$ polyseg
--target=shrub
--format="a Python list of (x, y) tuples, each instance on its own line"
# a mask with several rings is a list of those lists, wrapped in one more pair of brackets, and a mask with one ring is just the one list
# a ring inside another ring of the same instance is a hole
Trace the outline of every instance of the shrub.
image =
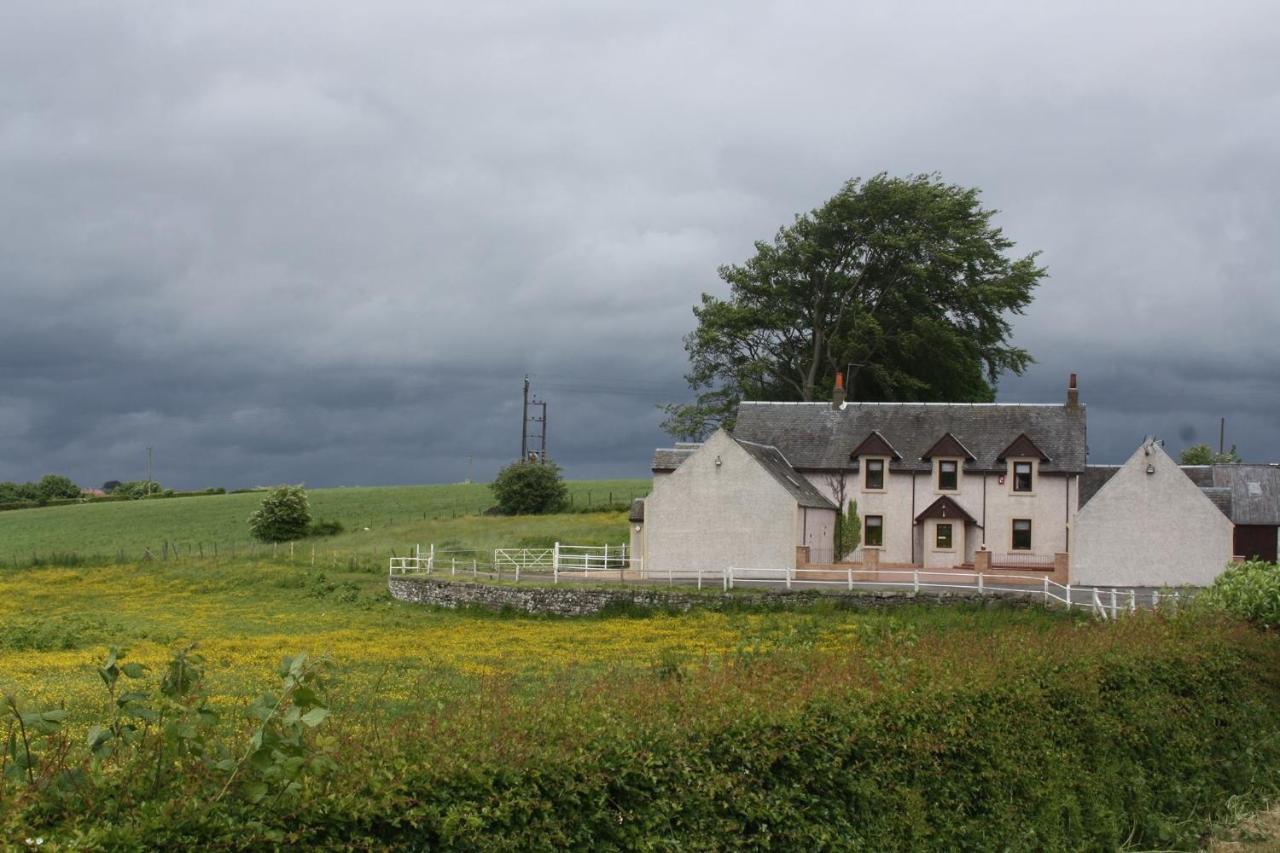
[(112, 493), (114, 495), (122, 495), (134, 499), (140, 499), (153, 495), (160, 494), (163, 490), (162, 486), (156, 481), (128, 481), (118, 485)]
[(330, 521), (318, 520), (309, 527), (308, 536), (313, 537), (317, 537), (332, 536), (340, 534), (344, 531), (344, 527), (341, 522), (336, 520)]
[(841, 561), (849, 554), (857, 549), (861, 543), (862, 527), (856, 500), (851, 500), (843, 512), (837, 514), (835, 529), (835, 561)]
[(1261, 561), (1247, 561), (1231, 568), (1218, 577), (1214, 584), (1197, 599), (1208, 606), (1220, 609), (1238, 618), (1253, 622), (1265, 628), (1280, 628), (1280, 565)]
[(249, 523), (251, 534), (260, 541), (269, 542), (287, 541), (301, 538), (307, 534), (311, 523), (311, 517), (307, 493), (303, 486), (282, 485), (268, 492), (259, 509), (250, 514)]
[(518, 461), (504, 468), (491, 486), (501, 512), (507, 515), (545, 514), (557, 512), (564, 507), (568, 499), (568, 489), (563, 481), (560, 468), (550, 461), (538, 462)]
[(35, 485), (41, 500), (68, 499), (80, 498), (81, 488), (69, 478), (61, 475), (50, 474), (45, 476)]

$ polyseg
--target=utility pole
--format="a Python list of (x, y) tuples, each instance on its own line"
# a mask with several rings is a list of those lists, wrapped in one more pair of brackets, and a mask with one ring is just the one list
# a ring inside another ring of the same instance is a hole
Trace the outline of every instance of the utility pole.
[[(522, 418), (521, 461), (539, 460), (544, 462), (546, 458), (546, 429), (547, 403), (537, 399), (536, 395), (531, 398), (530, 393), (530, 382), (526, 373), (523, 386)], [(531, 435), (528, 428), (531, 422), (541, 425), (539, 432)], [(530, 406), (541, 411), (541, 416), (530, 416)], [(533, 450), (531, 439), (539, 439), (539, 450)]]
[(546, 462), (547, 446), (547, 402), (541, 401), (541, 444), (540, 457), (541, 461)]
[(145, 494), (149, 496), (152, 490), (151, 484), (152, 482), (152, 446), (147, 446), (147, 465), (146, 480), (147, 482)]
[(545, 417), (546, 403), (537, 399), (535, 395), (530, 402), (531, 406), (542, 411), (544, 415), (527, 418), (529, 422), (539, 425), (539, 431), (529, 436), (531, 440), (537, 438), (542, 452), (533, 450), (532, 441), (527, 455), (526, 460), (543, 460), (545, 456)]
[(528, 456), (528, 414), (530, 381), (526, 373), (523, 383), (522, 424), (521, 453), (519, 458), (523, 461), (526, 461)]
[(1225, 417), (1220, 418), (1220, 431), (1219, 454), (1220, 457), (1225, 453)]

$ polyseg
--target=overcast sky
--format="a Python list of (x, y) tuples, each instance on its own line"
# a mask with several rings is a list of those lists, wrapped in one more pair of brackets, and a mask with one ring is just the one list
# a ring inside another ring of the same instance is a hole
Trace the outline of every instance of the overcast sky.
[(700, 292), (725, 293), (716, 265), (746, 260), (753, 245), (857, 176), (937, 171), (948, 181), (977, 187), (1020, 253), (1038, 249), (1051, 274), (1015, 333), (1039, 363), (999, 388), (1001, 401), (1059, 401), (1074, 370), (1089, 410), (1091, 462), (1120, 462), (1148, 432), (1167, 437), (1170, 448), (1217, 438), (1219, 416), (1248, 460), (1280, 460), (1280, 9), (1273, 3), (872, 3), (342, 2), (92, 3), (4, 0), (0, 23), (0, 481), (63, 471), (85, 485), (144, 476), (145, 447), (155, 446), (157, 479), (178, 488), (304, 482), (314, 486), (452, 481), (487, 478), (518, 453), (521, 377), (549, 402), (550, 448), (572, 477), (645, 476), (652, 447), (664, 443), (657, 402), (685, 399), (683, 339)]

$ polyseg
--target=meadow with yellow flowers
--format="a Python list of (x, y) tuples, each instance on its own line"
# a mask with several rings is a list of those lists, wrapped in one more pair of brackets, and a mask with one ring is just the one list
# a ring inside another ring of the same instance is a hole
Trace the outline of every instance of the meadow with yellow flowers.
[(38, 836), (46, 849), (341, 847), (405, 846), (456, 849), (739, 847), (913, 849), (1186, 846), (1227, 809), (1280, 790), (1280, 645), (1274, 635), (1212, 613), (1144, 614), (1112, 624), (1028, 607), (922, 605), (885, 613), (844, 607), (649, 613), (569, 619), (436, 610), (390, 599), (383, 572), (281, 559), (179, 559), (141, 563), (30, 567), (0, 571), (0, 738), (0, 844), (19, 847)]

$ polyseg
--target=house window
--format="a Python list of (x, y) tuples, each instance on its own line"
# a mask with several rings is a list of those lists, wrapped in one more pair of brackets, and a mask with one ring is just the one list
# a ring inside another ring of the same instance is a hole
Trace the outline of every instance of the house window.
[(884, 487), (884, 460), (880, 459), (868, 459), (864, 461), (866, 466), (865, 473), (865, 488), (869, 490), (882, 490)]
[(883, 517), (878, 515), (867, 515), (864, 521), (864, 545), (871, 547), (883, 547)]
[(958, 462), (954, 460), (940, 460), (938, 471), (938, 489), (941, 491), (956, 491), (958, 487)]
[(1031, 492), (1033, 487), (1033, 467), (1031, 462), (1014, 462), (1013, 467), (1013, 490), (1016, 492)]
[(1032, 548), (1032, 522), (1028, 519), (1014, 519), (1012, 523), (1012, 535), (1011, 540), (1012, 550), (1021, 551), (1030, 551)]
[(953, 541), (952, 532), (952, 525), (949, 523), (939, 523), (936, 527), (936, 548), (940, 550), (951, 550)]

